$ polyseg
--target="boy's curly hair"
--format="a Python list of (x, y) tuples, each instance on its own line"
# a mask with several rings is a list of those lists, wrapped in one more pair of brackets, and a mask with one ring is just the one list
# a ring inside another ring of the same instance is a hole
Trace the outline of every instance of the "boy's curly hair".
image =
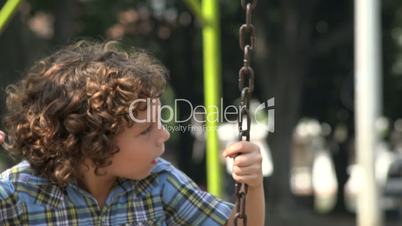
[[(21, 81), (6, 88), (7, 95), (6, 99), (7, 111), (3, 122), (8, 129), (8, 141), (6, 148), (11, 156), (26, 159), (35, 171), (52, 182), (62, 187), (66, 185), (75, 175), (75, 170), (87, 157), (95, 164), (97, 174), (99, 168), (105, 167), (111, 164), (110, 157), (119, 151), (114, 141), (114, 137), (126, 126), (132, 126), (133, 122), (129, 117), (128, 109), (133, 100), (140, 98), (158, 98), (162, 93), (166, 84), (167, 71), (158, 61), (142, 50), (138, 50), (127, 52), (119, 50), (110, 42), (104, 43), (81, 41), (65, 48), (42, 60), (37, 61)], [(141, 110), (145, 110), (143, 106), (134, 106), (133, 114), (136, 115)]]

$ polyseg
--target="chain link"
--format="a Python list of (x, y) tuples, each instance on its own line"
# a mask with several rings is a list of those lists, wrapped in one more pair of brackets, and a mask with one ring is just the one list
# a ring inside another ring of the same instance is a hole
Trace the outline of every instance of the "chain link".
[[(239, 135), (237, 140), (241, 141), (245, 138), (246, 142), (250, 140), (250, 132), (251, 120), (249, 108), (250, 98), (254, 89), (254, 71), (250, 64), (250, 54), (255, 48), (255, 28), (252, 22), (252, 12), (255, 8), (257, 4), (257, 0), (241, 0), (241, 5), (245, 12), (246, 23), (240, 26), (239, 33), (239, 45), (244, 54), (243, 61), (243, 65), (239, 71), (239, 89), (241, 93), (241, 98), (239, 108), (240, 108), (238, 120)], [(248, 185), (237, 182), (235, 184), (236, 206), (236, 213), (234, 219), (234, 225), (238, 226), (238, 221), (242, 220), (244, 226), (247, 226), (246, 201), (246, 197), (248, 190)], [(243, 125), (245, 121), (246, 125)]]

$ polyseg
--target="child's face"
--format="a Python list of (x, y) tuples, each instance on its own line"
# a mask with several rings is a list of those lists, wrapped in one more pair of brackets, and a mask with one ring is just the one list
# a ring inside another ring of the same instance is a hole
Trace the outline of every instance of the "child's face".
[[(164, 142), (169, 139), (170, 135), (163, 125), (160, 124), (158, 129), (158, 120), (160, 120), (154, 110), (152, 116), (154, 120), (150, 122), (136, 123), (130, 128), (125, 128), (122, 133), (118, 134), (116, 138), (117, 145), (121, 149), (112, 158), (112, 164), (107, 167), (107, 173), (113, 176), (134, 179), (142, 179), (148, 176), (156, 162), (155, 161), (156, 158), (161, 156), (164, 152)], [(145, 119), (147, 115), (146, 110), (138, 113), (137, 119)], [(160, 104), (158, 99), (157, 108)]]

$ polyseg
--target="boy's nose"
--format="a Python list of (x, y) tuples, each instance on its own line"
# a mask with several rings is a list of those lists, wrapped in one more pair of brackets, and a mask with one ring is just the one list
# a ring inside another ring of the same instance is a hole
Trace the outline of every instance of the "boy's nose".
[(159, 139), (159, 143), (163, 143), (167, 141), (170, 137), (170, 132), (166, 129), (167, 128), (163, 125), (162, 124), (160, 130), (161, 134)]

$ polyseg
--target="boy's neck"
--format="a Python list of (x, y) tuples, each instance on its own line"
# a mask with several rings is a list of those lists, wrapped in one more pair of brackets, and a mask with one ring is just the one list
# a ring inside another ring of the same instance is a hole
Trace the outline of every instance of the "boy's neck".
[[(78, 178), (78, 185), (82, 188), (86, 190), (91, 194), (94, 196), (97, 201), (100, 208), (102, 208), (116, 180), (116, 177), (105, 175), (99, 176), (95, 174), (94, 169), (94, 168), (87, 164), (88, 165), (86, 166), (81, 166)], [(89, 166), (89, 170), (88, 167), (86, 167)]]

